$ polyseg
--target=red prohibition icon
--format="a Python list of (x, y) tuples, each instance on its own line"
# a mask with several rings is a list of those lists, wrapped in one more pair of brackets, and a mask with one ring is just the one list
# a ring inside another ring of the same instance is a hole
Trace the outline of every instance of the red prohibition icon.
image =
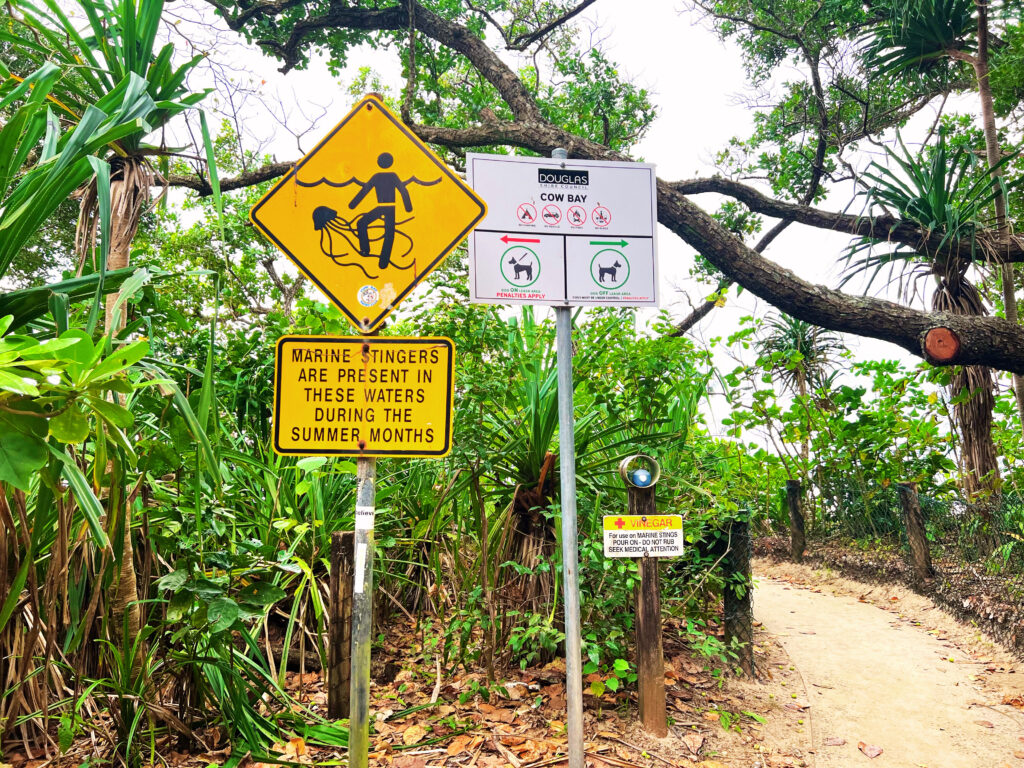
[(586, 221), (587, 215), (584, 209), (576, 204), (568, 208), (566, 215), (567, 220), (572, 227), (581, 227)]
[(548, 204), (542, 210), (542, 218), (545, 224), (552, 225), (556, 225), (560, 222), (562, 214), (560, 208), (554, 205)]
[(523, 203), (518, 206), (516, 215), (518, 220), (521, 224), (525, 224), (532, 225), (536, 223), (537, 213), (535, 206), (530, 203)]
[(607, 227), (611, 221), (610, 211), (606, 208), (599, 205), (594, 210), (591, 217), (595, 226), (602, 228)]

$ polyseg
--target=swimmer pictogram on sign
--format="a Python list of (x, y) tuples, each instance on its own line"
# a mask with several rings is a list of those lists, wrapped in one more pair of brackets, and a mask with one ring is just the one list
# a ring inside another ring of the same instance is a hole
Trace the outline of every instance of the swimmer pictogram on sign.
[(367, 96), (250, 211), (252, 222), (308, 276), (362, 333), (374, 330), (414, 288), (455, 248), (487, 213), (484, 202), (374, 96)]

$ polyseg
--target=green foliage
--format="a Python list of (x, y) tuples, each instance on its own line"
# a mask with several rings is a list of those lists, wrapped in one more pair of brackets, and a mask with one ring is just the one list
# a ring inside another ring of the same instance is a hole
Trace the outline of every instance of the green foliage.
[(948, 60), (953, 52), (972, 53), (976, 48), (973, 36), (977, 26), (974, 16), (975, 4), (973, 0), (887, 0), (877, 6), (878, 19), (865, 35), (865, 60), (868, 68), (882, 74), (896, 73), (908, 70), (928, 71)]
[[(973, 153), (961, 147), (948, 151), (944, 135), (940, 135), (939, 142), (929, 156), (913, 155), (900, 141), (900, 154), (886, 147), (887, 154), (900, 171), (875, 162), (864, 176), (872, 184), (863, 194), (869, 207), (877, 205), (883, 210), (920, 225), (925, 231), (941, 234), (940, 249), (967, 243), (973, 260), (987, 260), (989, 252), (979, 238), (989, 220), (990, 207), (997, 196), (1006, 194), (1010, 186), (1019, 186), (1020, 180), (1008, 185), (992, 171), (977, 173), (979, 161)], [(945, 276), (956, 272), (960, 280), (966, 267), (959, 258), (950, 259), (940, 254), (921, 253), (903, 245), (893, 246), (880, 237), (865, 237), (853, 242), (845, 257), (848, 264), (843, 283), (862, 272), (869, 272), (869, 285), (882, 269), (914, 271), (926, 274), (933, 273)], [(866, 250), (864, 257), (855, 260), (854, 256)]]

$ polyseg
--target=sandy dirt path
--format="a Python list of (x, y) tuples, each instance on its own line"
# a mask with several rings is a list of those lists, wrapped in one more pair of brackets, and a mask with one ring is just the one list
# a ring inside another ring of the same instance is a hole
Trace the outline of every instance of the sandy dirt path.
[[(799, 702), (811, 705), (803, 716), (813, 751), (807, 763), (816, 768), (834, 768), (862, 765), (874, 768), (993, 768), (1024, 766), (1024, 712), (1000, 703), (1000, 698), (984, 688), (978, 675), (984, 662), (964, 656), (914, 623), (897, 621), (893, 614), (851, 596), (822, 593), (761, 576), (754, 597), (754, 618), (779, 639), (797, 672), (802, 691), (796, 691)], [(858, 750), (858, 742), (882, 748), (882, 754), (871, 760)], [(843, 738), (846, 744), (829, 746)]]

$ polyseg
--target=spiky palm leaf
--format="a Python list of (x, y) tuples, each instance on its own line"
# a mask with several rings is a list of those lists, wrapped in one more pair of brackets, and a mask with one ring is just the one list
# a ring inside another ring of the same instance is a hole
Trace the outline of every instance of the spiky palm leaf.
[(890, 0), (881, 5), (879, 18), (863, 38), (863, 55), (866, 67), (876, 74), (894, 74), (907, 71), (927, 72), (955, 52), (971, 53), (975, 48), (971, 35), (976, 26), (974, 0)]
[[(866, 272), (869, 288), (884, 268), (889, 267), (890, 282), (911, 276), (903, 286), (909, 290), (918, 278), (931, 275), (958, 291), (971, 264), (987, 262), (991, 253), (987, 228), (994, 199), (1020, 183), (1007, 184), (995, 172), (984, 168), (975, 155), (960, 147), (950, 150), (941, 136), (935, 147), (915, 155), (899, 140), (899, 152), (885, 148), (892, 165), (874, 162), (863, 178), (872, 185), (862, 193), (869, 216), (877, 209), (917, 224), (927, 233), (939, 233), (941, 237), (936, 253), (928, 251), (923, 241), (917, 248), (888, 242), (880, 237), (863, 237), (854, 241), (843, 256), (846, 263), (841, 285)], [(957, 249), (963, 243), (969, 244), (970, 259), (949, 258), (943, 253)]]
[(775, 374), (792, 393), (803, 395), (808, 387), (816, 389), (828, 384), (830, 372), (840, 354), (846, 349), (840, 336), (831, 331), (784, 314), (771, 316), (766, 323), (768, 334), (759, 341), (757, 347), (761, 355), (772, 357), (778, 354), (780, 364), (775, 366)]

